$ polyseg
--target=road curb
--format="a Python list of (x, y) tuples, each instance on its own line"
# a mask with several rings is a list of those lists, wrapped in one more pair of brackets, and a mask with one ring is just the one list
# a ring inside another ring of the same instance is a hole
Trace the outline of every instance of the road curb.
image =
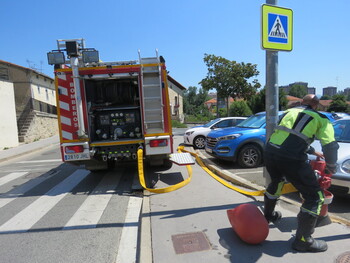
[(150, 199), (150, 197), (149, 199), (151, 193), (149, 191), (145, 190), (143, 192), (143, 201), (141, 211), (141, 216), (140, 239), (140, 248), (137, 262), (141, 263), (152, 263), (153, 261), (152, 244), (151, 221)]

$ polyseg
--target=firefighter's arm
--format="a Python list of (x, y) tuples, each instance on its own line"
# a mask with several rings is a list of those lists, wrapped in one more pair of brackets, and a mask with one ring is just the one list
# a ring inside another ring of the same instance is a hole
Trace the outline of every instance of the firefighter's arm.
[(319, 130), (317, 136), (320, 140), (322, 147), (322, 149), (326, 163), (326, 169), (331, 173), (335, 173), (336, 171), (337, 153), (339, 146), (334, 137), (334, 130), (332, 125), (329, 120), (325, 120), (322, 124), (322, 128), (320, 129)]
[(319, 158), (324, 159), (324, 157), (323, 153), (315, 151), (315, 149), (311, 146), (309, 146), (308, 151), (307, 149), (306, 153), (314, 155)]

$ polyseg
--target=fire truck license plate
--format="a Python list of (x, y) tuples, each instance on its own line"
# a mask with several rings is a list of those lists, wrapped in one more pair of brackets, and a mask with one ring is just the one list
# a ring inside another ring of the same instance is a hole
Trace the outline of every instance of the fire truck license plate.
[(90, 159), (90, 157), (88, 153), (82, 153), (78, 154), (74, 154), (64, 155), (64, 157), (65, 161), (76, 160), (85, 160)]

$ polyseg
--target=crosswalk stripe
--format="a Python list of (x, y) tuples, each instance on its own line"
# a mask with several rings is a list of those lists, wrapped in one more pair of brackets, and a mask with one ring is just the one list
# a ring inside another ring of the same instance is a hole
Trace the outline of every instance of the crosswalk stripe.
[(91, 172), (82, 169), (78, 169), (71, 175), (50, 190), (44, 195), (39, 198), (23, 210), (17, 214), (12, 218), (0, 226), (0, 233), (21, 232), (26, 232), (60, 201), (62, 199)]
[(36, 178), (29, 181), (25, 184), (21, 186), (17, 187), (11, 191), (5, 194), (0, 195), (0, 208), (1, 208), (7, 204), (18, 198), (20, 196), (22, 196), (27, 192), (35, 187), (41, 183), (54, 175), (57, 175), (57, 173), (53, 173), (48, 176), (41, 176)]
[(0, 186), (5, 184), (22, 176), (28, 173), (29, 172), (14, 172), (12, 173), (11, 173), (7, 175), (0, 178)]
[(25, 161), (15, 162), (20, 164), (35, 163), (46, 163), (50, 162), (48, 163), (53, 162), (62, 162), (62, 159), (50, 159), (46, 160), (37, 160)]
[(120, 240), (120, 244), (118, 250), (117, 257), (115, 262), (117, 263), (132, 262), (136, 262), (137, 239), (138, 233), (139, 219), (141, 208), (143, 198), (137, 197), (130, 197), (124, 225), (121, 236)]
[(65, 226), (64, 229), (92, 228), (95, 228), (99, 221), (103, 213), (115, 191), (121, 177), (116, 177), (113, 173), (105, 176), (92, 192)]

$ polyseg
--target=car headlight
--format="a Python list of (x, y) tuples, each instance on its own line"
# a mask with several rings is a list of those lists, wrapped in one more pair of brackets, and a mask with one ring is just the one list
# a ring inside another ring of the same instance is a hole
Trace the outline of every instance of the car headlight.
[(341, 166), (341, 170), (346, 173), (350, 173), (350, 160), (347, 160), (343, 162)]
[(189, 132), (184, 133), (188, 136), (194, 133), (194, 131), (191, 131)]
[(219, 141), (224, 140), (232, 140), (237, 138), (243, 135), (241, 134), (230, 134), (232, 135), (223, 136), (218, 138)]

